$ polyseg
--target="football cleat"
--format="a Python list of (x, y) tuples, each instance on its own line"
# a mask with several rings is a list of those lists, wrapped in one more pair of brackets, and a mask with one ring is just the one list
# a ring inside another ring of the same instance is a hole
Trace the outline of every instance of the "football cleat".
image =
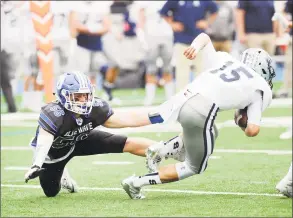
[(144, 199), (145, 197), (145, 196), (141, 194), (141, 188), (139, 187), (135, 187), (133, 184), (134, 178), (135, 180), (135, 175), (131, 176), (125, 179), (121, 182), (121, 184), (123, 188), (129, 196), (130, 198), (135, 200)]
[(64, 172), (61, 179), (61, 187), (71, 193), (75, 193), (78, 192), (78, 187), (76, 181), (71, 178), (68, 172), (64, 171)]
[(284, 177), (276, 186), (276, 189), (281, 193), (289, 198), (292, 198), (292, 180), (289, 180), (288, 177)]
[(150, 173), (155, 172), (156, 172), (159, 165), (162, 160), (162, 158), (160, 154), (159, 155), (159, 151), (164, 145), (164, 143), (162, 141), (149, 147), (146, 151), (146, 166), (148, 170)]

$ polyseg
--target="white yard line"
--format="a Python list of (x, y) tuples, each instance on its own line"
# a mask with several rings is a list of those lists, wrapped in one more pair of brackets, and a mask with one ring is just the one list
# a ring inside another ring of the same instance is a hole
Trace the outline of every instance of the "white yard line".
[(92, 164), (97, 165), (130, 165), (135, 163), (133, 162), (123, 161), (119, 162), (115, 161), (96, 161), (92, 162)]
[[(95, 161), (91, 163), (94, 165), (119, 165), (117, 166), (122, 165), (120, 166), (125, 165), (130, 165), (135, 164), (135, 162), (123, 161), (117, 162), (119, 161)], [(8, 166), (3, 168), (5, 169), (3, 170), (10, 171), (25, 171), (29, 169), (31, 167), (27, 166)], [(209, 160), (210, 159), (219, 159), (222, 157), (218, 156), (210, 156)]]
[[(260, 150), (242, 149), (214, 149), (214, 152), (217, 153), (260, 153), (272, 155), (290, 155), (292, 154), (292, 150)], [(29, 146), (1, 146), (1, 150), (4, 151), (22, 151), (31, 150), (33, 149)], [(221, 157), (212, 156), (210, 157), (214, 157), (214, 159), (220, 158)]]
[[(283, 196), (280, 194), (260, 193), (232, 192), (222, 192), (202, 191), (186, 190), (166, 189), (155, 189), (151, 188), (153, 189), (143, 189), (143, 191), (148, 192), (154, 192), (175, 193), (191, 194), (200, 195), (226, 195), (247, 196), (260, 196), (275, 197), (279, 197)], [(92, 191), (123, 191), (123, 189), (121, 188), (109, 188), (89, 187), (79, 187), (79, 190)], [(40, 189), (41, 187), (37, 185), (23, 185), (5, 184), (1, 184), (1, 187), (6, 188), (15, 188), (36, 189)]]
[(29, 169), (31, 167), (25, 166), (7, 166), (9, 167), (4, 167), (4, 170), (11, 171), (25, 171)]

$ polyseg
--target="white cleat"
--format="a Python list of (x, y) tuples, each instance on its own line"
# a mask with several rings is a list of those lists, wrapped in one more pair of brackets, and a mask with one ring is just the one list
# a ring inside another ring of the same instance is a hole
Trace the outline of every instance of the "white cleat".
[(145, 196), (141, 194), (141, 188), (137, 187), (136, 188), (133, 184), (133, 181), (135, 177), (135, 175), (131, 176), (125, 179), (121, 182), (121, 184), (123, 188), (129, 196), (130, 198), (135, 200), (144, 199), (145, 197)]
[(66, 170), (64, 170), (61, 180), (61, 187), (71, 193), (75, 193), (78, 192), (78, 187), (76, 181), (71, 178), (69, 174)]
[(159, 151), (164, 145), (163, 141), (149, 147), (146, 151), (146, 166), (148, 170), (150, 173), (157, 172), (158, 167), (161, 161), (162, 161), (162, 157), (160, 156)]
[(276, 185), (276, 189), (281, 193), (289, 198), (292, 198), (292, 180), (290, 180), (286, 177), (285, 177)]
[(290, 128), (285, 132), (280, 135), (280, 139), (286, 139), (284, 140), (288, 139), (291, 139), (292, 137), (292, 127)]

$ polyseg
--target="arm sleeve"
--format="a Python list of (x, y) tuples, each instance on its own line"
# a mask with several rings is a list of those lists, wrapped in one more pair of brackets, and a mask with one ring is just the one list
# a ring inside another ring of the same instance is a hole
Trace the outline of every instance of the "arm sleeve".
[(248, 106), (247, 113), (248, 119), (247, 123), (250, 124), (252, 124), (260, 126), (262, 113), (262, 96), (261, 91), (256, 91), (254, 96), (253, 99), (252, 103)]
[(54, 139), (54, 136), (46, 131), (42, 128), (41, 129), (40, 127), (39, 132), (37, 139), (37, 143), (36, 150), (34, 157), (33, 166), (35, 165), (40, 167), (41, 168), (50, 149)]
[(169, 16), (169, 11), (174, 11), (176, 8), (178, 4), (178, 2), (176, 1), (168, 0), (163, 6), (161, 10), (160, 9), (160, 14), (163, 16)]

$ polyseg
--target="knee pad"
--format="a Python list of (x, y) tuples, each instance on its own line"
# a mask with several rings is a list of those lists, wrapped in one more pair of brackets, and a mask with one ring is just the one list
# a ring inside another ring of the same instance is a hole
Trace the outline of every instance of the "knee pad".
[(175, 165), (176, 171), (178, 175), (179, 180), (181, 180), (187, 178), (196, 174), (188, 164), (184, 161), (185, 162), (176, 163)]

